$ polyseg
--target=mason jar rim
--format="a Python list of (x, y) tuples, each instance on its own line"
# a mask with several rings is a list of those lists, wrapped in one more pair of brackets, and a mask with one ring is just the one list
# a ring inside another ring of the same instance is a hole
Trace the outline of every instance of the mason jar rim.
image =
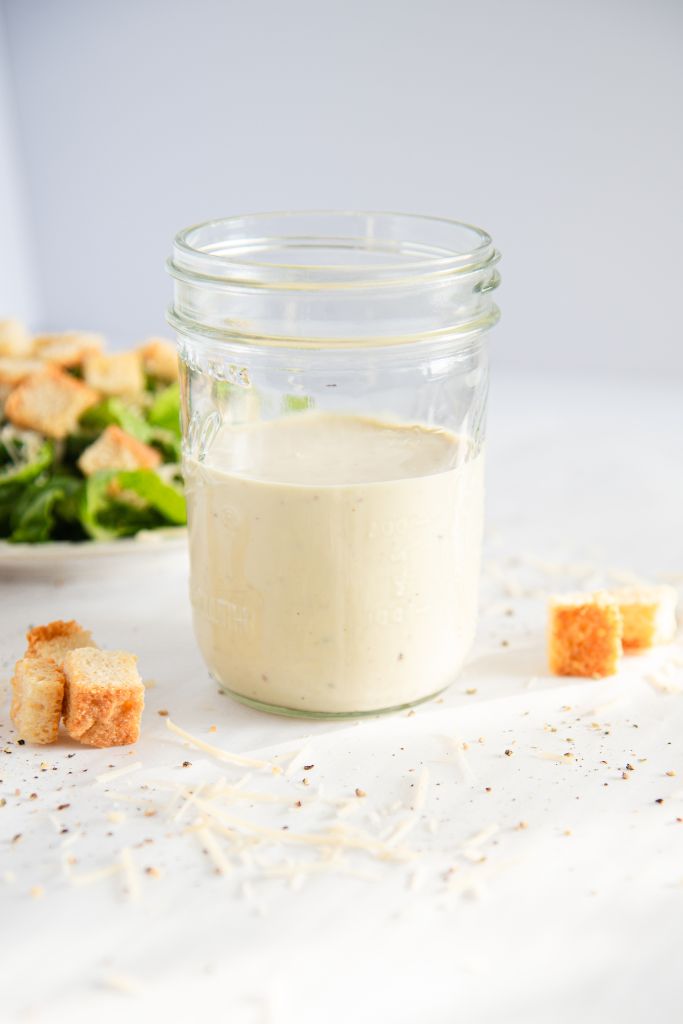
[[(172, 277), (190, 282), (208, 281), (215, 287), (221, 284), (292, 290), (349, 289), (398, 285), (453, 276), (462, 277), (492, 267), (500, 258), (488, 233), (472, 224), (444, 217), (386, 211), (329, 210), (321, 209), (237, 215), (200, 222), (182, 230), (175, 236), (173, 254), (167, 265)], [(316, 263), (258, 259), (253, 254), (273, 252), (281, 249), (312, 249), (317, 247), (351, 249), (358, 253), (387, 255), (387, 261), (362, 263), (322, 262)], [(421, 227), (438, 235), (438, 244), (389, 234), (374, 236), (373, 229), (392, 226)], [(364, 234), (334, 235), (322, 231), (317, 234), (308, 233), (316, 222), (325, 225), (326, 220), (365, 228)], [(297, 217), (305, 233), (291, 234), (264, 234), (263, 226), (281, 221), (283, 226), (296, 223)], [(472, 245), (454, 245), (457, 236), (470, 238)]]

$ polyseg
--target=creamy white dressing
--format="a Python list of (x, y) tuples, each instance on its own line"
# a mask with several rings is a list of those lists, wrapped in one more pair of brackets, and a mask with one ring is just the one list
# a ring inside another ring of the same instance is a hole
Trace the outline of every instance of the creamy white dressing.
[(277, 708), (322, 714), (363, 712), (401, 706), (438, 692), (454, 680), (472, 643), (475, 629), (483, 511), (483, 455), (472, 452), (470, 442), (442, 429), (334, 414), (307, 412), (249, 426), (223, 428), (203, 460), (185, 459), (191, 555), (191, 592), (197, 638), (211, 672), (225, 688), (238, 695)]

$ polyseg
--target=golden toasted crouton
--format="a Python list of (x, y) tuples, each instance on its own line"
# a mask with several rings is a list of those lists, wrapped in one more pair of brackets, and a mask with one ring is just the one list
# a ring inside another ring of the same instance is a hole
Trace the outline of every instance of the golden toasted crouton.
[(5, 403), (14, 387), (24, 379), (32, 374), (43, 369), (44, 364), (36, 359), (0, 356), (0, 402)]
[(136, 656), (120, 651), (105, 651), (89, 648), (71, 651), (65, 658), (64, 669), (66, 684), (64, 708), (64, 724), (70, 736), (82, 743), (98, 747), (124, 745), (136, 742), (139, 736), (140, 721), (144, 705), (144, 687), (136, 667)]
[(548, 645), (550, 669), (555, 675), (580, 676), (598, 678), (614, 674), (617, 670), (622, 649), (622, 623), (618, 605), (606, 591), (586, 594), (578, 593), (556, 596), (550, 602), (549, 641)]
[(104, 346), (104, 338), (100, 335), (95, 333), (78, 331), (70, 331), (57, 334), (48, 334), (37, 336), (34, 340), (34, 355), (43, 360), (65, 368), (72, 368), (80, 365), (89, 354), (100, 352)]
[(109, 425), (93, 443), (84, 450), (78, 461), (78, 465), (84, 475), (88, 476), (102, 469), (133, 470), (143, 468), (156, 468), (161, 462), (161, 455), (157, 450), (141, 442), (116, 425)]
[(0, 356), (0, 385), (7, 385), (11, 388), (18, 384), (27, 377), (44, 369), (44, 364), (39, 360), (32, 358), (23, 358), (4, 356)]
[(109, 355), (101, 353), (90, 354), (85, 357), (83, 365), (85, 383), (106, 395), (131, 395), (138, 394), (144, 390), (145, 382), (140, 353), (135, 352), (123, 352)]
[(11, 707), (11, 718), (21, 738), (29, 742), (41, 744), (53, 743), (57, 738), (63, 702), (65, 683), (63, 672), (52, 660), (34, 657), (26, 657), (16, 663), (14, 675), (12, 681), (13, 697)]
[(69, 651), (80, 648), (96, 648), (91, 633), (74, 620), (66, 621), (56, 620), (44, 626), (35, 627), (27, 632), (26, 637), (28, 643), (26, 658), (36, 658), (52, 660), (58, 667), (62, 667), (65, 656)]
[(31, 353), (33, 344), (31, 336), (25, 326), (19, 321), (15, 319), (0, 320), (0, 356), (26, 356)]
[(178, 378), (178, 359), (176, 347), (173, 343), (161, 338), (149, 338), (140, 348), (145, 370), (149, 375), (171, 383)]
[(623, 649), (634, 650), (646, 648), (671, 641), (676, 633), (677, 625), (676, 619), (677, 591), (672, 587), (663, 585), (659, 586), (649, 586), (642, 585), (617, 588), (610, 592), (617, 604), (623, 620)]
[(45, 367), (41, 371), (26, 378), (13, 390), (6, 401), (5, 416), (17, 426), (38, 431), (52, 438), (62, 438), (74, 430), (82, 413), (98, 401), (98, 393), (86, 385), (55, 367)]

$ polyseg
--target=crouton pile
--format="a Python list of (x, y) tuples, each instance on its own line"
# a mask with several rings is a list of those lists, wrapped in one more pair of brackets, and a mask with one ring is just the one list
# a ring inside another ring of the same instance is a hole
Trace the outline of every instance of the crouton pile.
[[(4, 404), (4, 417), (17, 428), (36, 431), (54, 440), (62, 440), (75, 430), (82, 414), (103, 398), (112, 397), (134, 399), (144, 392), (146, 374), (162, 382), (173, 383), (179, 374), (175, 345), (161, 338), (150, 338), (133, 351), (105, 353), (102, 335), (77, 331), (32, 337), (17, 320), (1, 320), (0, 325), (0, 404)], [(107, 454), (106, 468), (129, 470), (158, 465), (158, 453), (118, 427), (95, 452), (86, 450), (80, 467), (85, 476), (103, 467), (103, 454)]]
[(623, 652), (635, 652), (672, 641), (677, 629), (676, 613), (677, 592), (670, 586), (638, 586), (591, 593), (572, 593), (553, 597), (550, 602), (548, 647), (550, 669), (555, 675), (600, 678), (615, 674), (618, 670)]
[(57, 621), (31, 629), (27, 634), (28, 646), (24, 657), (16, 663), (12, 684), (11, 718), (21, 738), (30, 743), (49, 744), (57, 741), (61, 719), (69, 736), (88, 746), (105, 747), (131, 744), (138, 740), (144, 701), (144, 687), (136, 667), (136, 657), (128, 652), (100, 650), (95, 644), (90, 633), (74, 621)]

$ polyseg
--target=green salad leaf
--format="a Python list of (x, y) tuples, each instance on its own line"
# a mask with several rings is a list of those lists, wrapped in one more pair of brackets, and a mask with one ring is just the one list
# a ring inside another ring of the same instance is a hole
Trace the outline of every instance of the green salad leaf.
[(185, 525), (187, 521), (185, 498), (181, 488), (171, 483), (165, 481), (152, 470), (140, 470), (117, 472), (116, 477), (117, 485), (125, 491), (132, 492), (158, 512), (172, 525)]
[(8, 536), (11, 531), (12, 513), (17, 501), (31, 483), (45, 473), (53, 463), (55, 452), (53, 443), (31, 435), (16, 431), (4, 431), (0, 445), (0, 535)]
[[(37, 432), (20, 430), (0, 418), (0, 537), (11, 543), (43, 543), (53, 540), (103, 540), (131, 536), (141, 531), (186, 524), (186, 509), (179, 467), (181, 456), (180, 393), (178, 385), (155, 381), (149, 391), (133, 400), (116, 397), (103, 398), (83, 414), (76, 429), (63, 440), (54, 441)], [(155, 448), (161, 453), (164, 465), (158, 468), (127, 471), (106, 469), (85, 478), (79, 466), (80, 455), (111, 425), (115, 425), (136, 439)]]
[(72, 472), (80, 472), (77, 468), (77, 462), (84, 450), (97, 440), (100, 434), (100, 430), (83, 428), (74, 433), (68, 435), (64, 440), (62, 447), (62, 460), (65, 466)]
[(159, 451), (163, 458), (164, 462), (169, 463), (178, 464), (181, 460), (182, 453), (181, 448), (181, 438), (170, 431), (160, 428), (155, 428), (151, 433), (148, 443)]
[(40, 439), (37, 444), (32, 444), (29, 437), (16, 432), (14, 437), (6, 435), (0, 443), (0, 495), (18, 485), (23, 485), (37, 477), (52, 464), (54, 457), (54, 444), (50, 441)]
[(140, 413), (117, 398), (108, 398), (87, 410), (81, 418), (80, 424), (83, 429), (80, 433), (72, 435), (67, 439), (67, 457), (77, 458), (85, 447), (94, 440), (105, 427), (113, 424), (118, 426), (137, 439), (158, 449), (166, 462), (178, 463), (181, 457), (180, 434), (180, 398), (178, 385), (174, 385), (158, 392), (147, 412), (147, 421)]
[(180, 391), (179, 385), (175, 384), (166, 388), (158, 393), (148, 411), (147, 416), (151, 428), (147, 442), (158, 449), (166, 462), (178, 463), (181, 459)]
[(186, 509), (184, 496), (179, 486), (166, 482), (152, 470), (141, 469), (132, 471), (117, 471), (103, 470), (92, 475), (86, 482), (80, 505), (80, 518), (85, 530), (92, 538), (100, 540), (133, 535), (142, 529), (151, 529), (165, 525), (184, 525), (186, 521)]
[(109, 397), (89, 408), (81, 417), (80, 422), (81, 426), (102, 431), (107, 426), (115, 424), (140, 441), (147, 443), (150, 435), (151, 427), (139, 413), (124, 403), (121, 399), (114, 397)]
[(173, 384), (157, 394), (148, 412), (148, 422), (153, 426), (160, 427), (180, 438), (180, 390), (178, 384)]
[(59, 523), (67, 525), (78, 523), (80, 495), (83, 489), (83, 482), (74, 477), (62, 476), (56, 476), (43, 480), (35, 480), (24, 490), (12, 511), (10, 521), (12, 531), (8, 539), (13, 543), (41, 543), (50, 539)]

